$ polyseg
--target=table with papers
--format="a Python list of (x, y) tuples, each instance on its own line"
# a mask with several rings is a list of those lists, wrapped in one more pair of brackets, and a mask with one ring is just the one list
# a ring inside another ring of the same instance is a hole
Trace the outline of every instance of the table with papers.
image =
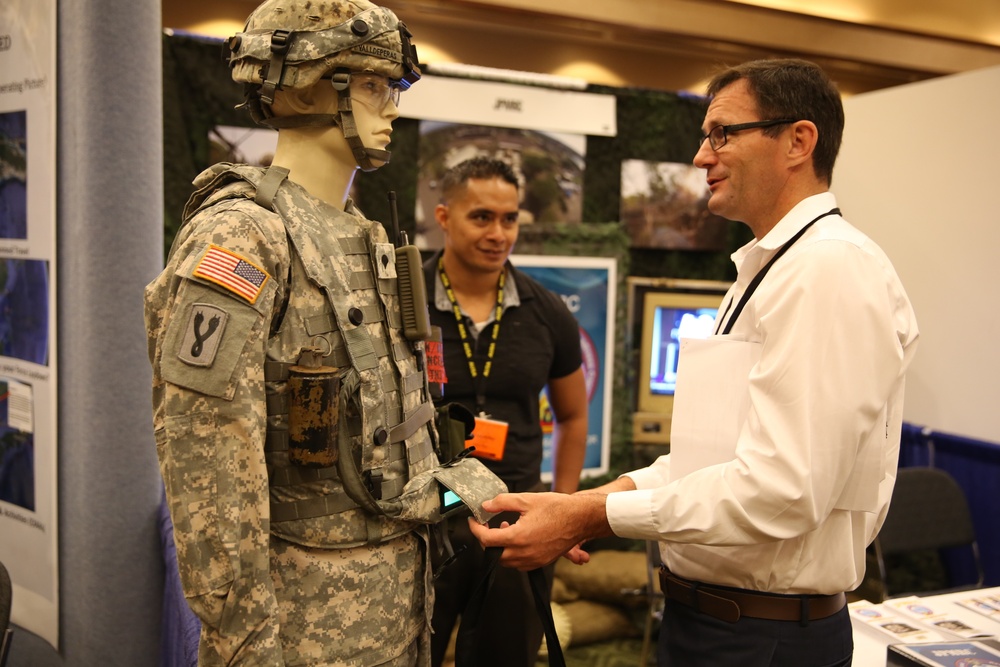
[(854, 665), (861, 667), (884, 667), (887, 663), (887, 652), (889, 644), (924, 644), (962, 641), (974, 643), (981, 639), (995, 639), (1000, 637), (1000, 587), (929, 596), (894, 598), (877, 605), (863, 600), (849, 604), (855, 642)]

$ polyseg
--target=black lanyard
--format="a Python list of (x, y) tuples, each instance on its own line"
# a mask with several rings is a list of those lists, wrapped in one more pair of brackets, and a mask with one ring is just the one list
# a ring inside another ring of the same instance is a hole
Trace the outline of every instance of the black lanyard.
[(438, 272), (456, 320), (459, 334), (468, 363), (471, 376), (475, 385), (476, 397), (476, 413), (482, 413), (485, 408), (485, 381), (489, 376), (496, 347), (503, 310), (503, 304), (506, 270), (502, 269), (499, 275), (494, 319), (492, 326), (491, 338), (483, 368), (482, 373), (478, 371), (475, 361), (475, 356), (472, 349), (471, 338), (468, 334), (462, 313), (453, 289), (444, 269), (442, 256), (438, 262)]
[[(818, 216), (807, 224), (783, 245), (778, 250), (765, 266), (757, 273), (748, 286), (737, 305), (723, 331), (722, 335), (729, 334), (736, 320), (752, 295), (774, 263), (816, 222), (825, 217), (832, 215), (839, 215), (841, 212), (839, 208), (835, 208)], [(726, 309), (717, 322), (714, 334), (719, 334), (719, 328), (727, 315), (732, 304), (732, 298)]]

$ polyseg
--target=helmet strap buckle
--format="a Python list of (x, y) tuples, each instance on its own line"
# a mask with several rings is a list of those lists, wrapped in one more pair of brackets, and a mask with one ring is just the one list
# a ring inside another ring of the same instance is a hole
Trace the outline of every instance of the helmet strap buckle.
[(272, 55), (268, 68), (267, 77), (262, 86), (260, 96), (262, 101), (268, 105), (273, 103), (275, 91), (280, 89), (285, 57), (289, 49), (292, 32), (287, 30), (277, 29), (272, 33), (270, 48)]
[(331, 78), (331, 84), (334, 90), (340, 93), (350, 89), (349, 88), (351, 78), (350, 71), (343, 69), (336, 69)]

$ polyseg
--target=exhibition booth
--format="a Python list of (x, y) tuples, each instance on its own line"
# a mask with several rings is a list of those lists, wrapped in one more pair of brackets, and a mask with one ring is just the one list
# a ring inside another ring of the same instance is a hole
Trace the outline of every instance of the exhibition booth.
[[(60, 216), (46, 210), (44, 234), (13, 239), (7, 256), (5, 305), (46, 310), (49, 319), (30, 318), (45, 331), (48, 347), (7, 347), (3, 381), (7, 392), (23, 404), (8, 415), (4, 435), (21, 447), (32, 441), (35, 487), (18, 486), (3, 500), (0, 558), (11, 570), (14, 587), (15, 656), (49, 656), (65, 650), (93, 657), (108, 640), (85, 626), (95, 599), (129, 600), (138, 590), (140, 616), (116, 601), (116, 628), (140, 618), (131, 632), (147, 650), (165, 636), (188, 658), (192, 629), (169, 572), (169, 522), (158, 512), (161, 491), (148, 415), (148, 366), (138, 295), (169, 247), (195, 175), (218, 160), (268, 161), (269, 143), (238, 106), (243, 94), (219, 56), (220, 42), (178, 33), (161, 36), (162, 100), (136, 96), (135, 105), (156, 105), (156, 129), (162, 105), (162, 151), (137, 161), (134, 147), (102, 151), (109, 135), (126, 142), (131, 136), (120, 119), (85, 142), (87, 122), (109, 121), (110, 112), (85, 120), (66, 100), (98, 89), (66, 75), (60, 135)], [(730, 254), (751, 239), (749, 230), (706, 213), (704, 183), (690, 164), (700, 137), (706, 100), (681, 93), (591, 85), (573, 80), (430, 66), (425, 79), (438, 103), (404, 100), (392, 134), (393, 160), (386, 168), (359, 176), (352, 196), (371, 219), (389, 220), (388, 191), (397, 193), (399, 225), (428, 253), (439, 247), (429, 220), (441, 172), (464, 156), (483, 151), (512, 159), (525, 179), (524, 224), (514, 263), (531, 271), (587, 318), (590, 412), (586, 484), (597, 484), (669, 450), (671, 375), (677, 352), (668, 331), (693, 329), (713, 311), (734, 274)], [(994, 528), (1000, 512), (1000, 433), (991, 403), (999, 365), (996, 351), (979, 337), (995, 330), (995, 314), (979, 314), (982, 286), (995, 283), (995, 263), (983, 258), (999, 234), (987, 214), (962, 208), (972, 200), (989, 200), (990, 183), (983, 168), (962, 196), (951, 181), (940, 188), (895, 186), (886, 200), (924, 200), (932, 221), (903, 216), (911, 229), (875, 228), (872, 234), (899, 267), (924, 333), (909, 389), (899, 465), (944, 468), (959, 482), (971, 508), (986, 574), (984, 595), (996, 595), (1000, 582), (1000, 540)], [(933, 134), (948, 136), (945, 149), (927, 137), (935, 149), (950, 150), (971, 142), (945, 134), (975, 127), (983, 108), (998, 108), (999, 70), (942, 80), (916, 84), (927, 96), (963, 101)], [(871, 134), (852, 134), (852, 110), (869, 102), (848, 99), (849, 120), (842, 165), (832, 189), (843, 187), (846, 216), (865, 230), (874, 223), (865, 204), (877, 166), (857, 145), (879, 143)], [(934, 610), (997, 636), (1000, 622), (959, 604), (967, 593), (927, 600)], [(857, 664), (878, 665), (892, 639), (856, 618)], [(144, 171), (123, 162), (140, 163), (155, 171), (154, 188), (129, 181), (117, 198), (147, 197), (147, 204), (107, 212), (107, 188)], [(971, 163), (967, 155), (936, 154), (917, 166), (928, 172)], [(0, 130), (9, 134), (38, 132), (20, 109), (8, 113)], [(55, 171), (56, 147), (35, 143), (32, 155)], [(135, 253), (129, 225), (145, 224), (144, 215), (154, 219)], [(14, 283), (39, 274), (44, 300)], [(102, 169), (117, 169), (114, 179), (78, 180)], [(900, 112), (896, 124), (911, 128), (921, 122)], [(987, 152), (998, 139), (987, 133), (976, 148)], [(127, 582), (118, 582), (118, 554), (126, 561)], [(943, 243), (939, 220), (959, 248)], [(918, 111), (924, 107), (906, 97), (901, 107)], [(462, 110), (463, 98), (486, 106)], [(54, 107), (46, 118), (55, 137)], [(871, 94), (881, 103), (894, 91)], [(111, 111), (129, 105), (106, 100)]]

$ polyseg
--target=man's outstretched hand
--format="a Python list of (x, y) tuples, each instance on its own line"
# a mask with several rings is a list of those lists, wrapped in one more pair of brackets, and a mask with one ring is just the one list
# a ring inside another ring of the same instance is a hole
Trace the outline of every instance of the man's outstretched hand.
[(563, 555), (575, 563), (581, 564), (589, 561), (589, 555), (578, 546), (587, 540), (613, 535), (605, 511), (606, 493), (585, 492), (571, 495), (555, 493), (501, 494), (482, 505), (489, 512), (518, 512), (521, 516), (515, 524), (492, 529), (469, 519), (471, 531), (484, 547), (504, 546), (501, 565), (527, 571), (549, 564)]

